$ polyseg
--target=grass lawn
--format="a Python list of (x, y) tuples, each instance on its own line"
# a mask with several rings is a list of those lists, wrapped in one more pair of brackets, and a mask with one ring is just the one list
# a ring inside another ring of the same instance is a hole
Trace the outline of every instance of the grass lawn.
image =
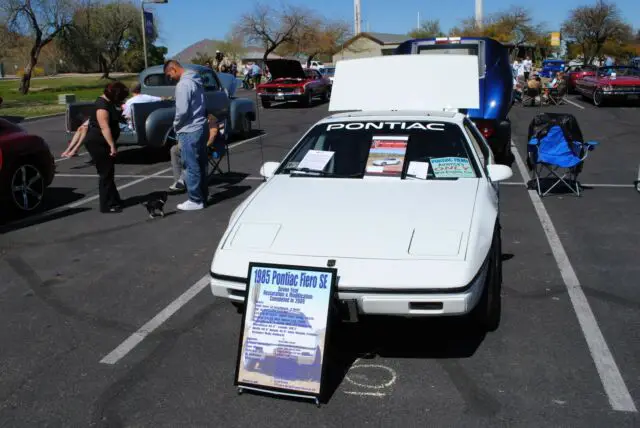
[[(14, 116), (27, 118), (37, 116), (64, 112), (67, 106), (58, 104), (58, 94), (74, 94), (77, 101), (91, 101), (97, 98), (102, 92), (104, 88), (109, 81), (95, 77), (80, 77), (57, 77), (32, 79), (29, 93), (25, 96), (18, 92), (20, 80), (0, 80), (0, 95), (5, 100), (0, 108), (0, 116)], [(119, 78), (124, 83), (129, 86), (137, 80), (136, 74)]]

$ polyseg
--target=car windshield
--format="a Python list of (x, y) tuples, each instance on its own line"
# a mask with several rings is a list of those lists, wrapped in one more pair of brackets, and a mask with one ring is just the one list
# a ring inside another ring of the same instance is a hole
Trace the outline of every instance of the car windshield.
[(611, 76), (614, 72), (617, 77), (622, 76), (640, 76), (640, 69), (629, 67), (604, 67), (598, 70), (599, 76)]
[(289, 174), (293, 176), (304, 176), (350, 178), (355, 179), (372, 176), (381, 176), (428, 180), (467, 178), (475, 178), (480, 176), (478, 167), (471, 153), (470, 148), (461, 128), (457, 124), (428, 121), (364, 121), (334, 122), (317, 125), (301, 140), (283, 162), (275, 174)]

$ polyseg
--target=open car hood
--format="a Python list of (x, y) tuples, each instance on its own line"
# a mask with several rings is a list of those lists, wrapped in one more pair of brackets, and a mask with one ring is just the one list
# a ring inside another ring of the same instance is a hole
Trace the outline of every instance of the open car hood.
[(282, 59), (275, 60), (266, 60), (266, 64), (273, 79), (290, 78), (306, 79), (306, 76), (299, 61), (294, 60)]
[(452, 181), (379, 181), (374, 184), (358, 179), (342, 179), (278, 176), (273, 177), (243, 212), (223, 245), (223, 249), (235, 251), (255, 251), (274, 255), (397, 260), (465, 260), (467, 247), (479, 183), (479, 179), (460, 179)]

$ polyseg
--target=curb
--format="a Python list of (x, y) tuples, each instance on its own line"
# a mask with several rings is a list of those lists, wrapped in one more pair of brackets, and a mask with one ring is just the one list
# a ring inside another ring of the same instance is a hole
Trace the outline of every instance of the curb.
[(60, 112), (62, 113), (58, 113), (46, 115), (37, 116), (26, 118), (20, 123), (30, 122), (34, 121), (41, 120), (63, 116), (67, 113), (63, 112)]

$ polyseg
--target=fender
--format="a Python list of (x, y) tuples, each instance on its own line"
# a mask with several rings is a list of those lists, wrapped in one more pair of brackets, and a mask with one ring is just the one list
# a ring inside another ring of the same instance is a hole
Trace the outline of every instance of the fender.
[(172, 126), (175, 115), (175, 107), (168, 107), (166, 108), (161, 108), (154, 111), (147, 117), (145, 124), (145, 134), (143, 135), (138, 131), (138, 140), (139, 144), (154, 147), (162, 147), (167, 133)]
[(244, 98), (236, 98), (230, 100), (230, 127), (233, 133), (237, 133), (239, 125), (239, 118), (243, 115), (248, 115), (250, 121), (256, 121), (256, 103), (252, 100)]

